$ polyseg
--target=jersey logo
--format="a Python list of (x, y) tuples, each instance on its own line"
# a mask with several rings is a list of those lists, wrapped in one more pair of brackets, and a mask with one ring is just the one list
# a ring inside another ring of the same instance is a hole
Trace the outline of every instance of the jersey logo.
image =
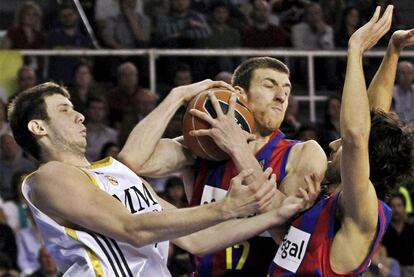
[(274, 259), (274, 263), (281, 267), (294, 273), (296, 273), (305, 255), (308, 243), (310, 238), (310, 234), (303, 231), (293, 226), (291, 226), (288, 232), (284, 238), (278, 250)]
[(115, 186), (119, 184), (116, 178), (112, 176), (106, 175), (105, 177), (110, 183), (110, 184)]
[(214, 187), (213, 186), (205, 185), (203, 191), (200, 204), (207, 204), (209, 203), (218, 201), (224, 198), (227, 193), (227, 191), (223, 189)]

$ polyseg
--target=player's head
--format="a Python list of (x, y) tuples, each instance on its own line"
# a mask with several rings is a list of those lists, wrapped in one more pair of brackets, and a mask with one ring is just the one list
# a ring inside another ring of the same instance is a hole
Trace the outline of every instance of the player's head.
[(257, 127), (262, 131), (267, 132), (272, 131), (280, 127), (288, 104), (288, 99), (291, 89), (291, 85), (289, 79), (289, 70), (286, 65), (276, 59), (268, 57), (258, 57), (249, 59), (238, 66), (233, 74), (232, 85), (240, 88), (245, 92), (255, 118)]
[[(405, 125), (392, 114), (387, 114), (381, 111), (375, 110), (371, 112), (371, 127), (369, 139), (370, 180), (374, 185), (379, 199), (384, 200), (397, 186), (401, 181), (413, 175), (414, 161), (413, 152), (414, 144), (414, 129), (408, 125)], [(336, 140), (329, 145), (332, 151), (326, 177), (330, 183), (340, 183), (340, 161), (342, 153), (341, 140)]]
[(15, 98), (9, 107), (8, 116), (13, 133), (17, 142), (26, 152), (30, 154), (38, 160), (42, 160), (42, 151), (44, 147), (58, 147), (63, 151), (75, 151), (76, 153), (84, 151), (86, 146), (86, 133), (83, 124), (84, 116), (73, 110), (73, 106), (69, 100), (69, 93), (64, 87), (51, 82), (47, 82), (28, 89), (24, 91)]

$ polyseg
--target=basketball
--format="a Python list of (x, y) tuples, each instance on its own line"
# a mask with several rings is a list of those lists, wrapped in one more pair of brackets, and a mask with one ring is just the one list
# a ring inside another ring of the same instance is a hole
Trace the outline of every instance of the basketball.
[[(223, 88), (215, 88), (202, 92), (192, 99), (188, 105), (183, 121), (183, 128), (184, 142), (194, 154), (204, 159), (216, 161), (222, 161), (230, 158), (229, 156), (217, 146), (213, 139), (208, 136), (190, 136), (188, 132), (195, 130), (210, 128), (210, 124), (190, 114), (190, 109), (196, 109), (200, 111), (205, 112), (213, 118), (217, 117), (216, 112), (208, 96), (209, 91), (213, 91), (217, 99), (224, 114), (226, 114), (228, 109), (230, 99), (232, 92)], [(244, 130), (250, 133), (252, 133), (254, 129), (254, 117), (250, 110), (246, 101), (238, 96), (235, 107), (235, 118), (239, 126)]]

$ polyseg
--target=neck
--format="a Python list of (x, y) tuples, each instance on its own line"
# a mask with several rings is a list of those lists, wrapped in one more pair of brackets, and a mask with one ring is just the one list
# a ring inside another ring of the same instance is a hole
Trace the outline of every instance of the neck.
[(64, 151), (59, 151), (51, 153), (44, 153), (43, 156), (42, 162), (47, 163), (47, 162), (56, 161), (67, 164), (79, 167), (83, 167), (91, 165), (90, 164), (88, 160), (87, 160), (85, 156), (80, 154), (69, 151), (68, 151), (62, 150)]
[(269, 140), (273, 133), (274, 132), (269, 130), (260, 132), (256, 126), (256, 130), (254, 133), (256, 137), (257, 138), (253, 141), (249, 143), (249, 145), (253, 150), (254, 153), (257, 153)]

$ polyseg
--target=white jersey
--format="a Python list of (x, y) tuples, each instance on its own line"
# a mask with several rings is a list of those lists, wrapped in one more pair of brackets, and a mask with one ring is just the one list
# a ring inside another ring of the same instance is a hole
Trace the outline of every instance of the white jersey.
[[(60, 272), (67, 276), (132, 276), (171, 276), (167, 268), (168, 241), (148, 245), (138, 248), (127, 243), (115, 240), (98, 233), (86, 230), (75, 230), (60, 225), (33, 205), (30, 199), (30, 192), (33, 180), (29, 175), (22, 184), (23, 195), (27, 199), (35, 220), (41, 232), (47, 248), (56, 261)], [(132, 213), (142, 213), (159, 211), (163, 209), (156, 199), (144, 185), (140, 178), (126, 166), (112, 158), (108, 158), (81, 169), (91, 180), (93, 184), (119, 201)]]

